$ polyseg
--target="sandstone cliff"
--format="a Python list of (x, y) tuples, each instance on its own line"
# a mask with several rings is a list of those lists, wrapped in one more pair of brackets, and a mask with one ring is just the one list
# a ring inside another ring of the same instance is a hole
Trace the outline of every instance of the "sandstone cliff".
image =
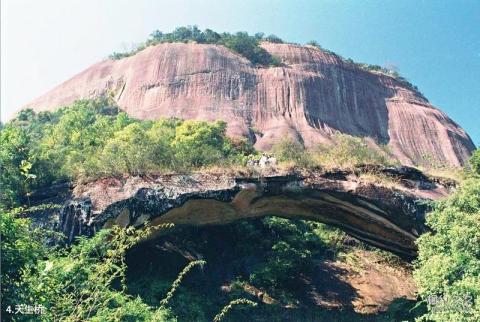
[(333, 55), (314, 47), (285, 44), (261, 43), (264, 49), (281, 59), (283, 67), (256, 68), (246, 59), (219, 45), (168, 43), (147, 48), (133, 56), (119, 60), (105, 60), (94, 65), (27, 105), (36, 110), (49, 110), (71, 103), (78, 98), (91, 98), (113, 90), (118, 105), (131, 116), (146, 119), (153, 119), (163, 117), (177, 117), (186, 119), (227, 120), (229, 134), (249, 137), (258, 149), (268, 149), (275, 141), (288, 136), (311, 147), (321, 142), (331, 142), (330, 135), (338, 131), (352, 135), (369, 137), (377, 144), (388, 144), (395, 155), (405, 164), (410, 165), (428, 155), (434, 160), (456, 166), (463, 164), (475, 147), (465, 132), (445, 114), (433, 106), (418, 92), (389, 76), (366, 71)]

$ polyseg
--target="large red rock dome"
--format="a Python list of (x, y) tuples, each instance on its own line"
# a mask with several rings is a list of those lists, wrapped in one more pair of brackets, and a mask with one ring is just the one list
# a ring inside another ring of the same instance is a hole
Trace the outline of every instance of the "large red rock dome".
[(228, 124), (228, 134), (248, 137), (255, 141), (255, 146), (260, 149), (267, 149), (276, 141), (289, 136), (311, 147), (321, 142), (329, 142), (333, 133), (340, 132), (352, 135), (369, 137), (379, 144), (387, 144), (403, 164), (412, 164), (428, 155), (433, 160), (455, 166), (464, 164), (475, 146), (465, 131), (411, 87), (389, 76), (364, 70), (354, 64), (314, 47), (264, 42), (261, 47), (282, 60), (282, 67), (255, 68), (247, 59), (218, 45), (187, 43), (167, 43), (149, 47), (133, 56), (117, 60), (105, 60), (94, 65), (27, 105), (37, 111), (48, 110), (67, 105), (80, 98), (91, 98), (112, 91), (119, 106), (132, 116), (143, 119), (152, 119), (172, 116), (186, 119), (225, 120)]

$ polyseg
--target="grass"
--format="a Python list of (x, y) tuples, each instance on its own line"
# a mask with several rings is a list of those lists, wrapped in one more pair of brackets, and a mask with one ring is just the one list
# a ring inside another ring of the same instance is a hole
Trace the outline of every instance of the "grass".
[(368, 170), (365, 172), (361, 172), (359, 173), (359, 177), (360, 181), (367, 183), (371, 183), (388, 188), (394, 188), (399, 186), (400, 185), (400, 181), (398, 178), (386, 175), (386, 174), (373, 171), (368, 171)]
[(336, 169), (349, 169), (353, 170), (359, 166), (364, 164), (391, 166), (400, 164), (392, 155), (387, 146), (376, 147), (365, 138), (351, 136), (344, 134), (336, 134), (332, 137), (333, 141), (331, 145), (319, 145), (312, 149), (307, 149), (300, 143), (286, 139), (279, 142), (272, 147), (272, 153), (277, 156), (280, 162), (297, 166), (301, 168), (312, 169), (320, 167), (327, 170)]

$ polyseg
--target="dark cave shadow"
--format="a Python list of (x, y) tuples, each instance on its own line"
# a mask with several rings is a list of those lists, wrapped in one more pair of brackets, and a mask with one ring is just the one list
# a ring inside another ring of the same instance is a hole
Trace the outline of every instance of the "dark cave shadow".
[[(223, 285), (227, 285), (240, 276), (247, 277), (259, 266), (264, 265), (267, 259), (261, 255), (263, 249), (261, 244), (270, 238), (280, 238), (274, 236), (277, 232), (256, 230), (248, 232), (252, 227), (247, 225), (248, 229), (237, 231), (237, 223), (228, 225), (197, 227), (185, 227), (175, 228), (175, 232), (152, 241), (141, 244), (130, 251), (127, 255), (128, 270), (127, 275), (127, 280), (138, 279), (138, 275), (144, 277), (142, 286), (133, 291), (134, 295), (147, 294), (146, 302), (153, 305), (161, 298), (161, 294), (157, 295), (146, 292), (146, 288), (152, 287), (148, 280), (162, 279), (173, 282), (177, 275), (189, 261), (196, 259), (203, 259), (207, 261), (207, 265), (201, 270), (196, 270), (189, 274), (183, 283), (186, 288), (202, 293), (206, 296), (217, 296), (225, 299), (229, 297), (220, 291)], [(316, 258), (307, 273), (301, 270), (295, 273), (294, 279), (287, 286), (289, 294), (297, 301), (299, 308), (315, 308), (348, 310), (352, 309), (351, 303), (358, 295), (355, 289), (340, 278), (348, 272), (338, 267), (333, 266), (326, 253), (320, 258)], [(256, 294), (246, 294), (242, 296), (249, 296), (258, 303), (263, 299)], [(261, 219), (246, 221), (250, 223), (260, 223)], [(249, 247), (253, 245), (252, 252), (242, 246)], [(279, 302), (274, 306), (284, 305)], [(154, 292), (160, 293), (158, 289)]]

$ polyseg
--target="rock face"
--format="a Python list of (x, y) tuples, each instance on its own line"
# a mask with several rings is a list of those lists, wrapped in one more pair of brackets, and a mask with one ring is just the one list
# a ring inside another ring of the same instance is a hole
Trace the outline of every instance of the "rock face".
[[(79, 235), (91, 235), (100, 229), (114, 225), (142, 227), (147, 220), (152, 225), (167, 223), (191, 226), (226, 224), (242, 219), (262, 217), (271, 215), (294, 219), (308, 219), (336, 226), (358, 239), (409, 258), (416, 255), (415, 238), (426, 230), (424, 223), (426, 207), (421, 201), (439, 198), (448, 195), (448, 184), (433, 181), (412, 168), (381, 168), (374, 170), (395, 182), (394, 188), (363, 180), (358, 171), (340, 171), (302, 174), (294, 173), (274, 173), (261, 177), (256, 176), (236, 177), (229, 175), (202, 174), (182, 175), (165, 175), (150, 177), (107, 178), (76, 186), (67, 196), (63, 209), (52, 216), (57, 216), (56, 228), (67, 236), (69, 241)], [(164, 234), (166, 230), (158, 229), (151, 238)], [(44, 214), (43, 219), (48, 222), (56, 221), (48, 219)]]
[(388, 144), (395, 155), (405, 164), (409, 165), (427, 155), (434, 160), (456, 166), (463, 164), (475, 146), (464, 130), (431, 104), (418, 92), (388, 76), (366, 71), (333, 55), (314, 47), (285, 44), (261, 43), (264, 49), (281, 59), (283, 67), (256, 68), (249, 61), (221, 46), (204, 44), (169, 43), (150, 47), (133, 56), (119, 60), (105, 60), (94, 65), (27, 105), (36, 110), (51, 110), (71, 103), (78, 98), (92, 98), (112, 90), (119, 105), (131, 116), (143, 119), (154, 119), (162, 117), (177, 117), (187, 119), (216, 120), (221, 119), (228, 122), (229, 135), (249, 137), (259, 149), (268, 149), (275, 141), (287, 137), (303, 142), (308, 147), (331, 142), (331, 135), (337, 131), (351, 135), (370, 137), (375, 144)]

